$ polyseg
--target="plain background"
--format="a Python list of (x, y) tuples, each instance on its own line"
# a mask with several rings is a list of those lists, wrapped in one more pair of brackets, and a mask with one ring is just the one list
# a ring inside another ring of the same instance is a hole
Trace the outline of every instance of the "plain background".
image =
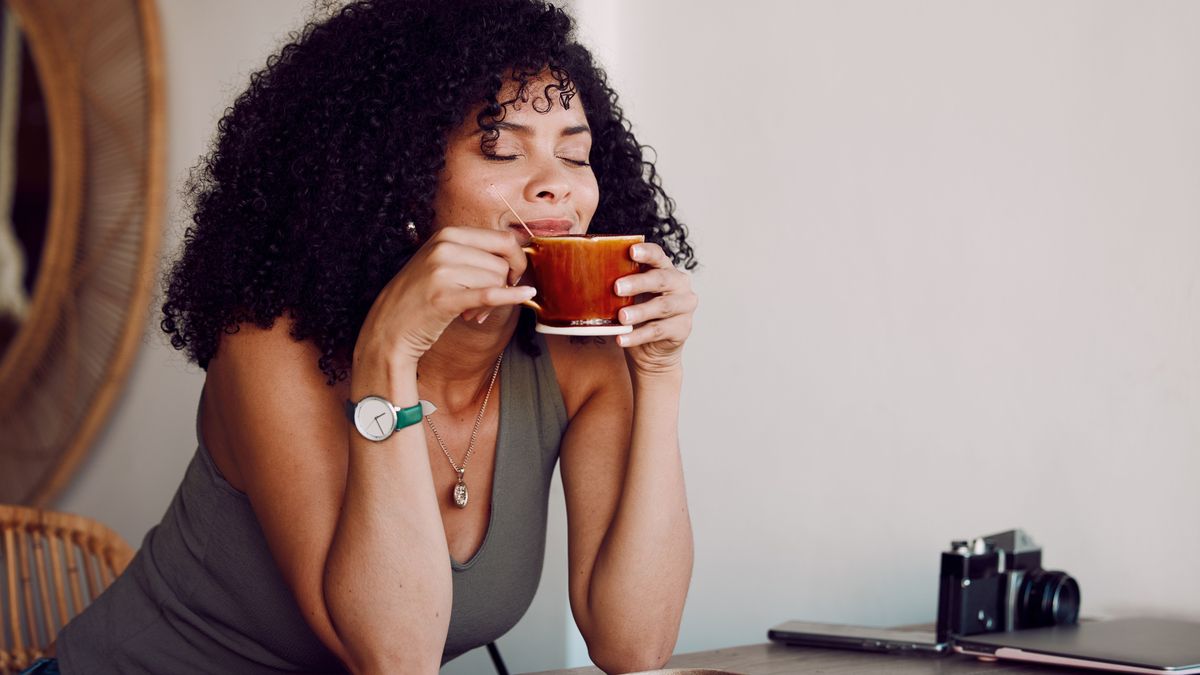
[[(1044, 545), (1046, 566), (1070, 571), (1080, 580), (1085, 614), (1200, 617), (1200, 510), (1194, 493), (1200, 473), (1200, 35), (1200, 4), (1181, 1), (951, 1), (698, 2), (694, 0), (576, 0), (582, 38), (606, 65), (640, 141), (654, 146), (663, 178), (703, 262), (693, 281), (702, 301), (689, 347), (681, 433), (696, 540), (696, 565), (678, 651), (762, 641), (773, 623), (795, 619), (887, 625), (933, 620), (939, 551), (951, 540), (1020, 526)], [(55, 506), (100, 518), (136, 544), (161, 516), (194, 450), (194, 414), (202, 376), (149, 327), (123, 399), (79, 475)], [(166, 251), (173, 254), (187, 217), (177, 196), (188, 171), (211, 141), (219, 115), (311, 8), (308, 0), (159, 0), (167, 56), (170, 202)], [(587, 656), (566, 611), (562, 495), (555, 494), (543, 588), (525, 621), (499, 644), (513, 671), (582, 664)], [(478, 651), (444, 668), (447, 673), (488, 672)]]

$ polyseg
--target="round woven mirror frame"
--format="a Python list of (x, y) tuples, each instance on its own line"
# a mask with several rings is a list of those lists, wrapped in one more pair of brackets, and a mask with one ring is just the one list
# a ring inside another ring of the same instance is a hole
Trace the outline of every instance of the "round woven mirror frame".
[(0, 358), (0, 502), (44, 506), (67, 484), (108, 419), (143, 337), (156, 273), (163, 212), (165, 133), (163, 78), (160, 36), (153, 0), (5, 0), (27, 41), (46, 101), (52, 160), (50, 216), (38, 276), (31, 294), (31, 314)]

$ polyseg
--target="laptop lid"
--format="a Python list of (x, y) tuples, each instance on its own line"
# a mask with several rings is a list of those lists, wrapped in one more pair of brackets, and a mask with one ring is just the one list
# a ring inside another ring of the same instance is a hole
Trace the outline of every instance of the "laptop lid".
[(1105, 621), (1084, 622), (1080, 624), (976, 635), (956, 638), (956, 651), (966, 654), (1121, 672), (1150, 673), (1200, 674), (1200, 623), (1168, 619), (1131, 618)]
[(811, 622), (789, 621), (771, 628), (767, 633), (770, 640), (793, 646), (850, 649), (877, 652), (912, 652), (934, 654), (950, 654), (949, 644), (937, 642), (934, 631), (915, 631)]

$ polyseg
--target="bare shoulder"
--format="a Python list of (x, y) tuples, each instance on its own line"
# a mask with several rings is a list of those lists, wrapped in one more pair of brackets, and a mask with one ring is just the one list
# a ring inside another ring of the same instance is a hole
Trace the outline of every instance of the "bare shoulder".
[(631, 386), (623, 350), (611, 337), (572, 338), (564, 336), (547, 335), (546, 340), (569, 418), (573, 419), (586, 402), (598, 394), (608, 396), (620, 396), (627, 391), (631, 397)]
[(319, 352), (315, 344), (308, 341), (298, 341), (292, 337), (291, 332), (294, 324), (290, 318), (284, 316), (278, 318), (270, 328), (261, 328), (250, 323), (241, 323), (235, 331), (222, 335), (218, 351), (210, 363), (210, 371), (214, 365), (220, 367), (224, 364), (243, 365), (261, 359), (284, 360), (305, 356), (312, 356), (314, 368)]
[(345, 382), (330, 386), (317, 364), (320, 351), (312, 342), (295, 340), (290, 334), (292, 323), (287, 318), (279, 318), (269, 330), (243, 324), (237, 332), (223, 336), (216, 356), (210, 361), (204, 386), (205, 398), (202, 413), (203, 434), (213, 459), (234, 486), (244, 491), (252, 451), (307, 437), (309, 442), (297, 444), (301, 447), (316, 442), (344, 442), (344, 430), (329, 422), (341, 413), (341, 402), (349, 392)]
[(326, 393), (333, 396), (339, 386), (328, 386), (325, 374), (316, 366), (321, 353), (316, 345), (308, 341), (298, 341), (291, 336), (292, 321), (281, 316), (271, 328), (264, 329), (250, 324), (242, 324), (237, 331), (223, 336), (218, 351), (207, 368), (206, 393), (211, 388), (220, 390), (227, 384), (239, 385), (255, 389), (268, 388), (275, 392), (292, 393), (303, 391), (315, 394)]

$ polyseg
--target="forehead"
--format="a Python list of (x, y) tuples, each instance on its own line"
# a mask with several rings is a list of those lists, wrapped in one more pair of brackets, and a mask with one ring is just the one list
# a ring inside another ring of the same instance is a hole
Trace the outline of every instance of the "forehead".
[[(504, 107), (504, 115), (502, 121), (530, 126), (538, 123), (555, 126), (564, 124), (574, 126), (587, 125), (585, 110), (578, 92), (573, 89), (569, 83), (565, 95), (560, 81), (545, 71), (527, 80), (523, 89), (515, 79), (508, 79), (498, 92), (497, 99)], [(566, 105), (562, 102), (566, 97)]]

